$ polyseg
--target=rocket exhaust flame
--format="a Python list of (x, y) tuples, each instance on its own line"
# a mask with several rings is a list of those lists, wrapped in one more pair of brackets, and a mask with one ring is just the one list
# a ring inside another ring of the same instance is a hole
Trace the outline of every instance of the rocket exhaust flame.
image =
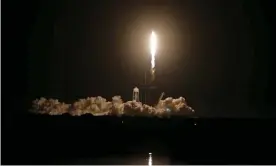
[(157, 46), (157, 38), (155, 32), (152, 31), (152, 33), (150, 39), (150, 45), (151, 59), (151, 68), (154, 69), (155, 67), (155, 58)]
[(154, 31), (152, 31), (150, 38), (150, 44), (151, 60), (151, 70), (152, 80), (154, 80), (155, 76), (154, 78), (155, 73), (154, 75), (155, 71), (155, 58), (157, 46), (157, 39), (156, 35)]

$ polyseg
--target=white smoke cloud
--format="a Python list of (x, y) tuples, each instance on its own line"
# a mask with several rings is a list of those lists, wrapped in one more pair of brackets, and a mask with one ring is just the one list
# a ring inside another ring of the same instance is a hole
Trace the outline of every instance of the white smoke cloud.
[(68, 111), (69, 114), (75, 116), (79, 116), (85, 114), (91, 114), (95, 116), (103, 115), (107, 115), (109, 114), (112, 107), (112, 103), (111, 102), (107, 102), (106, 99), (99, 96), (97, 97), (89, 97), (86, 99), (81, 99), (73, 104), (71, 108)]
[(122, 98), (121, 100), (121, 96), (116, 96), (112, 97), (112, 106), (110, 112), (110, 114), (116, 115), (120, 116), (124, 114), (124, 104)]
[(31, 110), (32, 112), (37, 113), (43, 114), (56, 115), (60, 115), (68, 112), (68, 110), (70, 106), (70, 104), (61, 103), (57, 100), (53, 99), (50, 99), (48, 100), (42, 97), (42, 98), (34, 100), (33, 103), (33, 108)]
[(31, 110), (32, 112), (41, 114), (58, 115), (67, 113), (73, 116), (80, 116), (86, 114), (92, 114), (93, 116), (114, 115), (120, 116), (124, 115), (135, 116), (158, 116), (160, 117), (169, 115), (174, 113), (183, 112), (188, 114), (195, 112), (192, 108), (188, 106), (184, 98), (182, 97), (175, 99), (171, 97), (166, 98), (165, 100), (161, 100), (155, 107), (144, 104), (140, 102), (131, 101), (123, 102), (121, 96), (114, 96), (111, 102), (99, 96), (97, 97), (89, 97), (85, 99), (80, 99), (71, 105), (69, 104), (61, 103), (57, 100), (51, 99), (48, 100), (44, 98), (37, 99), (33, 101), (33, 106)]

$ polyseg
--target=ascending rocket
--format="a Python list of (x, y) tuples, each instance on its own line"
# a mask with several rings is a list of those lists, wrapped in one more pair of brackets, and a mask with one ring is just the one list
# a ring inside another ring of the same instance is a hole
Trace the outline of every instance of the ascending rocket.
[(155, 74), (155, 68), (151, 68), (151, 72), (150, 70), (152, 76), (153, 75)]
[(150, 72), (151, 74), (152, 81), (154, 81), (155, 77), (155, 68), (151, 68)]

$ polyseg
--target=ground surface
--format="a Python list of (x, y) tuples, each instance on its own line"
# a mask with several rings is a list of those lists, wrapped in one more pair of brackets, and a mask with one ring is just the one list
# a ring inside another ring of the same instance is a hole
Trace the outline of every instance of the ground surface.
[[(147, 164), (146, 158), (149, 152), (153, 153), (153, 164), (191, 164), (203, 164), (207, 163), (214, 164), (256, 164), (269, 163), (274, 158), (267, 156), (261, 158), (260, 155), (269, 154), (268, 149), (273, 150), (269, 140), (273, 134), (267, 135), (263, 128), (272, 131), (272, 120), (261, 121), (247, 120), (243, 119), (239, 120), (211, 120), (189, 119), (182, 117), (173, 117), (169, 119), (151, 118), (124, 117), (120, 118), (114, 117), (93, 117), (90, 115), (78, 117), (66, 116), (47, 116), (30, 114), (23, 117), (17, 116), (5, 129), (2, 140), (2, 163), (13, 164), (139, 164), (143, 163)], [(260, 144), (255, 140), (262, 141), (256, 138), (260, 133), (267, 139)], [(260, 148), (267, 151), (259, 151)]]

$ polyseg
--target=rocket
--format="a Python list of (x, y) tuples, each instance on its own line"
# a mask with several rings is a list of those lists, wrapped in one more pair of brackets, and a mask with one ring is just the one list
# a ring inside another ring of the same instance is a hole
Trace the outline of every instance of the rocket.
[(150, 73), (151, 71), (151, 75), (154, 75), (155, 73), (155, 68), (151, 68)]
[(155, 68), (151, 68), (150, 72), (151, 74), (151, 81), (154, 81), (155, 77)]

